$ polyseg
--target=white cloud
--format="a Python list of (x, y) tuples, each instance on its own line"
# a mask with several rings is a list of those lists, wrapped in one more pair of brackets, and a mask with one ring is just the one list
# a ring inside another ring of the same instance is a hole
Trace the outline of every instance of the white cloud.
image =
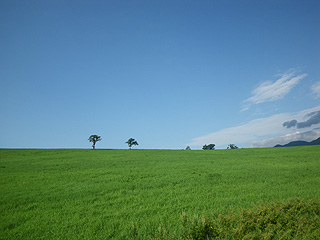
[[(193, 139), (191, 143), (185, 144), (194, 147), (200, 147), (206, 144), (212, 143), (216, 144), (217, 148), (226, 148), (227, 144), (233, 143), (240, 147), (270, 147), (283, 142), (278, 142), (273, 145), (272, 144), (276, 140), (287, 141), (287, 143), (294, 140), (304, 135), (297, 135), (296, 129), (283, 127), (283, 123), (296, 118), (298, 121), (302, 121), (306, 115), (320, 110), (320, 106), (314, 108), (305, 110), (295, 113), (286, 113), (278, 114), (265, 118), (256, 119), (242, 125), (228, 128), (202, 136)], [(304, 128), (304, 133), (310, 131), (314, 131), (320, 124), (316, 124), (309, 127)], [(271, 141), (271, 138), (275, 140)]]
[[(300, 80), (307, 76), (307, 74), (305, 74), (297, 75), (295, 70), (291, 70), (286, 73), (282, 74), (281, 74), (279, 79), (274, 82), (270, 81), (266, 81), (261, 84), (257, 88), (253, 90), (253, 96), (245, 100), (244, 102), (248, 102), (252, 104), (257, 104), (265, 102), (274, 101), (281, 99), (287, 94), (288, 94), (293, 87), (298, 84)], [(248, 107), (246, 105), (245, 111)]]
[(241, 110), (241, 112), (243, 112), (249, 110), (249, 106), (248, 105), (244, 106)]
[(320, 98), (320, 82), (316, 82), (316, 83), (312, 85), (311, 89), (313, 94), (315, 97), (316, 98)]

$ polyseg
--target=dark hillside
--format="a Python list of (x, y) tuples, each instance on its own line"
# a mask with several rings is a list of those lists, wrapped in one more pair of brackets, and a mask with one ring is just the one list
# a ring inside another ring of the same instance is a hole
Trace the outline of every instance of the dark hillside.
[(309, 143), (311, 144), (308, 145), (320, 145), (320, 136), (319, 138)]

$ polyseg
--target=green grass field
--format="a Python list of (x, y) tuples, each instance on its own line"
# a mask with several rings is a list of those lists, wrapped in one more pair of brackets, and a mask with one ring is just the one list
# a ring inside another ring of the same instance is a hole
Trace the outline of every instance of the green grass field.
[(0, 239), (131, 239), (134, 230), (139, 239), (150, 239), (160, 227), (180, 237), (182, 230), (181, 219), (182, 213), (191, 216), (211, 213), (215, 216), (239, 208), (250, 208), (263, 202), (275, 200), (285, 200), (291, 198), (302, 198), (306, 200), (320, 197), (320, 146), (305, 147), (200, 151), (168, 150), (80, 150), (69, 149), (49, 150), (30, 150), (0, 149)]

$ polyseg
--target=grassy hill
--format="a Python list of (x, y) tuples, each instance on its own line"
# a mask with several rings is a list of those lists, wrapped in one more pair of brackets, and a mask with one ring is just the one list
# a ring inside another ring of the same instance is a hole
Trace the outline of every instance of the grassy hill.
[(320, 146), (304, 146), (306, 147), (201, 151), (163, 150), (77, 150), (70, 149), (46, 150), (35, 149), (31, 150), (0, 149), (0, 239), (132, 239), (133, 235), (140, 239), (150, 239), (161, 228), (181, 236), (183, 229), (181, 222), (181, 215), (191, 216), (211, 213), (214, 217), (233, 209), (248, 208), (266, 201), (285, 200), (292, 198), (303, 198), (307, 200), (320, 197)]

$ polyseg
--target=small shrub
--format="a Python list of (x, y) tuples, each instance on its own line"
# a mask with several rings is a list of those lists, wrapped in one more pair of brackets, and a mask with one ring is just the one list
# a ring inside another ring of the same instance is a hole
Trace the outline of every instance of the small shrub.
[(214, 150), (215, 148), (214, 149), (215, 145), (216, 144), (211, 144), (207, 145), (205, 144), (202, 149), (205, 150)]
[(202, 217), (195, 216), (192, 220), (188, 219), (187, 215), (183, 213), (182, 218), (182, 224), (185, 230), (182, 237), (184, 239), (198, 239), (196, 240), (208, 239), (208, 237), (215, 237), (218, 235), (216, 230), (213, 226), (213, 221), (212, 214), (208, 217), (204, 215), (202, 215)]
[(238, 149), (238, 147), (234, 144), (229, 144), (227, 148), (228, 149)]
[(227, 215), (220, 215), (216, 218), (203, 216), (202, 218), (196, 217), (190, 220), (184, 215), (182, 218), (182, 224), (184, 228), (183, 239), (320, 239), (320, 202), (314, 199), (309, 202), (303, 200), (293, 199), (286, 202), (284, 201), (261, 204), (250, 209), (246, 210), (240, 209), (240, 213), (231, 212)]

